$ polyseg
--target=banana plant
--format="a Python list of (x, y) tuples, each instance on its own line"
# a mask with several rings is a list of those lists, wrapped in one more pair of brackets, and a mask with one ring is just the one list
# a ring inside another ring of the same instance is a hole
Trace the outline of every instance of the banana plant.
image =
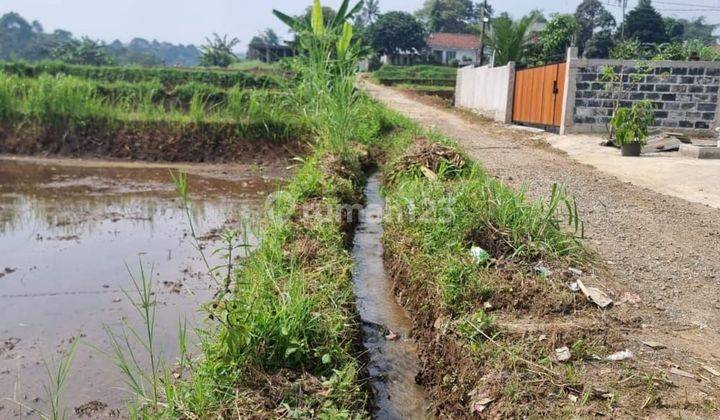
[(359, 1), (354, 7), (350, 8), (350, 0), (344, 0), (339, 9), (334, 19), (326, 26), (325, 24), (320, 0), (314, 0), (311, 20), (308, 22), (304, 19), (295, 18), (277, 10), (273, 10), (274, 15), (293, 30), (297, 32), (311, 32), (319, 37), (328, 31), (338, 33), (345, 30), (345, 24), (355, 16), (363, 8), (364, 0)]

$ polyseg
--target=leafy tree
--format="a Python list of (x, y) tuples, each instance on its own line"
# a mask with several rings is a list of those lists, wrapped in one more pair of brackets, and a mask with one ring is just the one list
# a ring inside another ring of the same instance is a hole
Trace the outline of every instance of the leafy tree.
[(23, 53), (27, 51), (35, 39), (35, 34), (31, 25), (17, 13), (12, 12), (6, 14), (0, 18), (0, 59), (9, 60), (27, 58)]
[[(336, 48), (332, 48), (342, 61), (348, 56), (355, 54), (360, 50), (357, 45), (352, 43), (355, 39), (354, 27), (350, 23), (361, 10), (363, 4), (362, 0), (350, 8), (349, 0), (343, 0), (340, 7), (337, 11), (326, 7), (321, 7), (319, 0), (315, 0), (314, 5), (308, 8), (309, 14), (293, 17), (274, 9), (273, 14), (284, 23), (290, 27), (297, 35), (295, 42), (301, 50), (319, 52), (323, 50), (327, 45), (322, 48), (318, 45), (307, 45), (303, 43), (322, 38), (323, 45), (333, 39), (337, 44)], [(328, 61), (328, 57), (317, 57), (313, 58), (323, 61)]]
[(644, 49), (642, 44), (636, 39), (630, 39), (619, 43), (612, 48), (610, 52), (610, 58), (613, 59), (623, 60), (634, 59), (649, 59), (647, 52)]
[(68, 42), (72, 40), (73, 36), (72, 32), (60, 29), (56, 29), (52, 34), (53, 37), (60, 42)]
[(109, 65), (114, 63), (107, 50), (107, 46), (102, 42), (93, 40), (84, 36), (81, 40), (74, 40), (62, 44), (53, 50), (51, 54), (52, 58), (71, 64), (94, 65), (94, 66)]
[(276, 46), (280, 45), (280, 39), (273, 29), (267, 28), (266, 30), (262, 31), (256, 36), (251, 39), (250, 45), (267, 45)]
[(423, 26), (415, 17), (408, 13), (404, 12), (394, 11), (381, 15), (368, 29), (366, 35), (369, 45), (376, 51), (388, 54), (395, 54), (404, 51), (411, 51), (415, 50), (419, 51), (426, 47), (426, 41), (427, 35)]
[(554, 14), (548, 23), (541, 31), (539, 35), (540, 44), (542, 47), (542, 56), (538, 57), (538, 61), (546, 62), (553, 61), (563, 58), (566, 54), (567, 48), (573, 44), (575, 39), (576, 34), (579, 30), (579, 26), (574, 16), (570, 14)]
[[(604, 44), (608, 41), (607, 34), (616, 27), (616, 22), (613, 16), (603, 5), (599, 0), (583, 0), (576, 10), (575, 17), (579, 27), (577, 37), (577, 45), (580, 56), (584, 54), (587, 45), (597, 33), (602, 33), (599, 38), (593, 41), (593, 54), (597, 54), (600, 50), (604, 48)], [(598, 49), (598, 45), (602, 47)]]
[(36, 20), (34, 20), (31, 24), (32, 29), (35, 34), (40, 34), (44, 33), (44, 29), (40, 22)]
[(671, 17), (664, 17), (664, 24), (666, 29), (666, 33), (668, 37), (671, 42), (677, 42), (683, 40), (685, 28), (680, 19), (678, 19)]
[(604, 30), (594, 33), (592, 37), (585, 45), (584, 56), (591, 59), (598, 58), (608, 58), (612, 49), (613, 49), (616, 43), (615, 38), (611, 30)]
[(417, 13), (417, 17), (426, 23), (428, 30), (434, 32), (467, 33), (471, 32), (473, 24), (477, 24), (479, 16), (476, 7), (471, 0), (426, 0), (423, 6)]
[(626, 39), (637, 39), (640, 43), (657, 44), (663, 43), (669, 41), (662, 16), (652, 5), (651, 0), (640, 0), (637, 6), (632, 10), (628, 14), (625, 21), (625, 35)]
[(276, 32), (273, 29), (269, 28), (262, 32), (261, 36), (262, 38), (267, 44), (272, 45), (279, 45), (280, 43), (280, 39)]
[(228, 35), (225, 35), (221, 38), (217, 33), (213, 34), (213, 39), (206, 38), (207, 44), (201, 47), (202, 55), (200, 61), (200, 66), (211, 67), (221, 67), (225, 68), (237, 60), (237, 55), (233, 52), (233, 48), (240, 42), (237, 38), (228, 39)]
[(718, 37), (714, 34), (719, 25), (713, 24), (709, 24), (705, 22), (705, 17), (699, 17), (692, 20), (682, 19), (678, 19), (670, 17), (665, 17), (664, 20), (667, 36), (671, 42), (683, 42), (692, 40), (696, 40), (706, 45), (711, 45), (717, 43)]
[(506, 64), (511, 61), (520, 62), (526, 55), (530, 42), (530, 28), (539, 16), (535, 12), (523, 17), (515, 22), (506, 12), (491, 20), (491, 26), (492, 30), (487, 33), (485, 41), (488, 46), (493, 49), (495, 56), (495, 64), (501, 66)]

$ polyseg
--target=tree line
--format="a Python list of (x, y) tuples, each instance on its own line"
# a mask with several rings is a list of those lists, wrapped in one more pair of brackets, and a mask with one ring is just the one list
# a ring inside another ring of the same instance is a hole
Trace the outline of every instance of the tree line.
[(426, 41), (429, 33), (436, 32), (465, 33), (479, 35), (484, 21), (487, 25), (483, 41), (495, 55), (495, 64), (502, 65), (512, 60), (522, 64), (539, 64), (563, 59), (569, 46), (577, 46), (580, 56), (588, 58), (645, 59), (686, 60), (690, 59), (719, 60), (720, 56), (715, 47), (719, 38), (714, 34), (719, 25), (707, 23), (704, 17), (685, 19), (662, 16), (653, 6), (651, 0), (641, 0), (625, 17), (624, 22), (617, 22), (614, 16), (600, 0), (583, 0), (572, 14), (553, 13), (546, 17), (540, 10), (534, 10), (521, 18), (514, 18), (505, 12), (496, 14), (491, 5), (470, 0), (426, 0), (421, 8), (415, 12), (392, 11), (380, 14), (377, 0), (368, 0), (356, 21), (366, 44), (379, 54), (396, 54), (411, 51), (421, 51), (427, 47)]
[(168, 65), (193, 66), (198, 65), (201, 55), (200, 50), (193, 45), (178, 45), (165, 42), (151, 41), (140, 38), (135, 38), (125, 45), (117, 39), (109, 44), (86, 37), (75, 37), (70, 31), (59, 29), (48, 33), (38, 21), (29, 22), (17, 13), (11, 12), (0, 17), (0, 60), (7, 61), (23, 60), (28, 61), (58, 60), (71, 64), (104, 65), (117, 65), (136, 64), (149, 66)]

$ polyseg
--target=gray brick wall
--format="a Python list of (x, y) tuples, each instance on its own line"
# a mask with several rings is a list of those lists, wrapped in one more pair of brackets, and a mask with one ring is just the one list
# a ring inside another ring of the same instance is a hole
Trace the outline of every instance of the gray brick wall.
[[(570, 63), (573, 69), (574, 80), (568, 80), (572, 85), (568, 92), (574, 96), (568, 99), (568, 105), (573, 106), (571, 127), (573, 132), (590, 131), (599, 131), (611, 120), (614, 100), (620, 100), (620, 105), (626, 107), (639, 100), (651, 100), (655, 107), (655, 126), (659, 128), (710, 134), (716, 126), (715, 121), (718, 109), (718, 95), (720, 88), (720, 65), (716, 63), (686, 62), (658, 62), (640, 63), (629, 61), (591, 60), (574, 60)], [(612, 66), (617, 74), (623, 74), (624, 93), (620, 95), (607, 91), (605, 83), (600, 76), (606, 66)]]

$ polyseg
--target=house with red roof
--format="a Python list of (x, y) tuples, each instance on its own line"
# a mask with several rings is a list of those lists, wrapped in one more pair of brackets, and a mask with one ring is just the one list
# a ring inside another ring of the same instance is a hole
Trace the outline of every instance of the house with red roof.
[(389, 56), (384, 56), (382, 60), (384, 64), (405, 65), (415, 64), (421, 57), (430, 57), (435, 62), (439, 64), (450, 64), (456, 60), (460, 63), (465, 62), (472, 62), (479, 61), (480, 38), (476, 35), (455, 33), (431, 33), (427, 39), (427, 49), (423, 51), (409, 51)]
[(431, 33), (427, 41), (429, 52), (436, 62), (444, 64), (448, 64), (456, 60), (461, 63), (464, 62), (474, 62), (479, 61), (481, 44), (480, 39), (477, 35), (453, 33)]

